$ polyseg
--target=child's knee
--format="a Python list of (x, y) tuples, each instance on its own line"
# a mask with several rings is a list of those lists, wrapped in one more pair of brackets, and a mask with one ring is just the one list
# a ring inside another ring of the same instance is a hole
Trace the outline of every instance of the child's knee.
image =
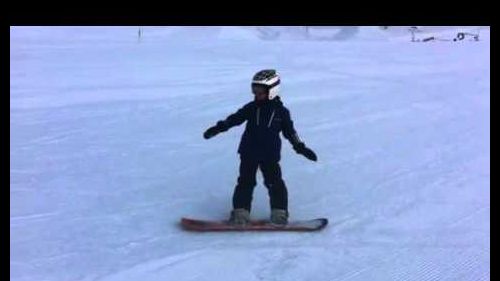
[(282, 178), (276, 178), (274, 179), (266, 180), (264, 183), (265, 186), (270, 189), (281, 189), (286, 188), (285, 183)]
[(256, 182), (255, 178), (239, 177), (238, 180), (238, 185), (240, 185), (242, 187), (248, 188), (252, 188), (256, 186)]

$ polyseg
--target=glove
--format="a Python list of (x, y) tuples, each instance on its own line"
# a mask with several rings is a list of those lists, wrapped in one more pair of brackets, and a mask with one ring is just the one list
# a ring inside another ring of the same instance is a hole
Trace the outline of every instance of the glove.
[(223, 132), (227, 129), (224, 122), (223, 121), (219, 121), (215, 126), (211, 127), (205, 131), (203, 135), (205, 139), (207, 139), (211, 138), (221, 132)]
[(203, 137), (206, 139), (212, 138), (213, 137), (219, 133), (220, 132), (218, 127), (216, 126), (212, 126), (214, 127), (211, 127), (204, 132)]
[(304, 156), (308, 159), (312, 161), (317, 161), (317, 157), (315, 153), (310, 149), (305, 146), (305, 144), (301, 142), (297, 144), (293, 147), (296, 152)]

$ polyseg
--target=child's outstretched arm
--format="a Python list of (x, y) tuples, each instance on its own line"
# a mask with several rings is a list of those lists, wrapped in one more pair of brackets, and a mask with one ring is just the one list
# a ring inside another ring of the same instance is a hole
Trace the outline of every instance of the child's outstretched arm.
[(283, 134), (286, 139), (291, 143), (295, 151), (300, 154), (313, 161), (317, 161), (317, 156), (312, 150), (305, 146), (304, 142), (301, 141), (293, 125), (293, 122), (291, 118), (290, 113), (286, 108), (283, 120)]
[(245, 105), (236, 112), (230, 115), (224, 120), (218, 121), (215, 126), (213, 126), (206, 130), (203, 135), (205, 139), (208, 139), (218, 134), (219, 133), (224, 132), (231, 128), (235, 126), (241, 125), (243, 122), (247, 120), (247, 117), (248, 105)]

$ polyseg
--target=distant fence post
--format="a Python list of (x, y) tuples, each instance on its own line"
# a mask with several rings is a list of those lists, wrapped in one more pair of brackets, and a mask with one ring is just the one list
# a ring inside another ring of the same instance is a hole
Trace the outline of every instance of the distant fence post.
[(410, 41), (415, 42), (415, 32), (419, 30), (418, 29), (417, 26), (411, 26), (409, 30), (410, 31), (412, 36), (412, 40)]

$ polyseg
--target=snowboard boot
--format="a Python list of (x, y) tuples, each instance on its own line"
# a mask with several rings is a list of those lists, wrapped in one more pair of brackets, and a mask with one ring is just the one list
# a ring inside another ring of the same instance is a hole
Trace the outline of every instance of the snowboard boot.
[(237, 225), (245, 225), (249, 223), (250, 221), (250, 215), (249, 211), (243, 208), (239, 208), (231, 211), (231, 215), (229, 221), (229, 223)]
[(288, 222), (288, 217), (289, 215), (287, 210), (279, 209), (272, 209), (271, 212), (271, 223), (281, 225), (286, 225)]

